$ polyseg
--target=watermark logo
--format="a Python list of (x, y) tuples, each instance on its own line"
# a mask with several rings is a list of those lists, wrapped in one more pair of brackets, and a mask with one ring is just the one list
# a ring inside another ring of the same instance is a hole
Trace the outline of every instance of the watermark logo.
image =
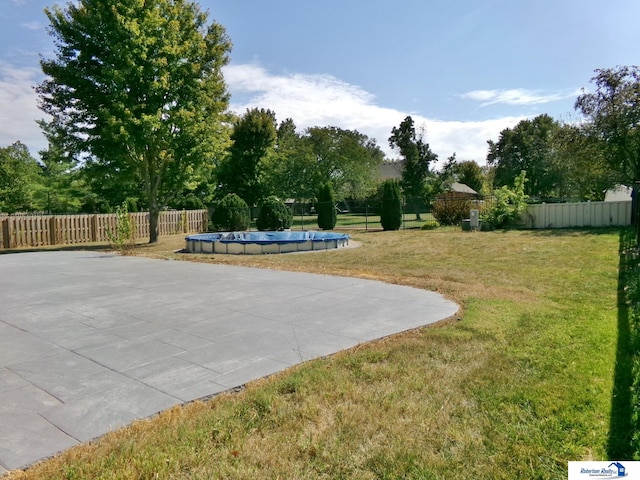
[(577, 462), (569, 462), (568, 467), (568, 480), (607, 479), (616, 479), (625, 478), (629, 480), (634, 479), (640, 480), (640, 462), (630, 461), (621, 461)]

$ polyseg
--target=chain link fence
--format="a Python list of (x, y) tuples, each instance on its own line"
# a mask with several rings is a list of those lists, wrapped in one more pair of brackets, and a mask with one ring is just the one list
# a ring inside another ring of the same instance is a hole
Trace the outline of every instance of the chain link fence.
[[(446, 194), (438, 197), (430, 203), (421, 198), (402, 198), (402, 221), (400, 229), (410, 229), (431, 228), (441, 225), (453, 225), (460, 226), (463, 220), (469, 218), (470, 210), (475, 209), (481, 213), (492, 204), (492, 197), (483, 197), (478, 195)], [(380, 220), (381, 202), (379, 198), (373, 197), (363, 200), (353, 200), (339, 201), (334, 204), (337, 217), (336, 230), (378, 231), (383, 229)], [(291, 230), (314, 230), (319, 228), (317, 214), (323, 203), (315, 202), (302, 202), (290, 201), (286, 203), (290, 209), (293, 216)], [(260, 212), (260, 207), (251, 207), (250, 212), (251, 221), (250, 230), (257, 230), (255, 220)]]
[[(336, 230), (358, 230), (371, 231), (382, 230), (380, 216), (381, 200), (374, 198), (358, 201), (338, 201), (334, 206), (337, 215)], [(402, 203), (402, 220), (401, 229), (415, 229), (438, 225), (433, 215), (431, 207), (420, 199), (404, 199)], [(288, 203), (293, 215), (292, 229), (305, 230), (318, 228), (317, 219), (317, 211), (323, 204), (319, 202), (313, 203), (306, 202), (300, 203)]]

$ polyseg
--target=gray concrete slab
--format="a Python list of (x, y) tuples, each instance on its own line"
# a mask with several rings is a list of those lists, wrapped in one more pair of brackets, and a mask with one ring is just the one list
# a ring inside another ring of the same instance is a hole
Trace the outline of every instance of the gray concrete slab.
[(282, 370), (297, 363), (345, 349), (367, 341), (439, 321), (456, 314), (459, 306), (432, 292), (368, 280), (175, 261), (156, 260), (79, 251), (0, 254), (0, 473), (26, 466), (79, 443), (90, 440), (139, 418), (148, 417), (171, 406), (215, 394)]

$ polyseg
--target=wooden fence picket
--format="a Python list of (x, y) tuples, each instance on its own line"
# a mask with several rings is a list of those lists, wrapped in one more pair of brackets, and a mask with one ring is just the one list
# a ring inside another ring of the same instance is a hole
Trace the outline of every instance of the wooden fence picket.
[[(95, 214), (87, 215), (0, 215), (0, 249), (5, 249), (54, 245), (70, 245), (83, 243), (110, 242), (110, 235), (115, 234), (117, 226), (117, 214)], [(189, 233), (206, 231), (208, 218), (207, 210), (196, 210), (194, 211), (171, 211), (161, 212), (159, 220), (159, 235), (169, 235), (179, 233)], [(134, 231), (134, 238), (138, 240), (148, 238), (150, 233), (148, 212), (129, 213)]]

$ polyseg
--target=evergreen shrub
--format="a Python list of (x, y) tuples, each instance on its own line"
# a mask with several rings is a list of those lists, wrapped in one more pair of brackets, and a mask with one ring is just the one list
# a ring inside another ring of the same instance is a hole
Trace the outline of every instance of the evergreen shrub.
[(273, 231), (285, 229), (289, 229), (291, 226), (293, 218), (291, 211), (283, 201), (274, 196), (270, 196), (265, 199), (261, 205), (260, 211), (256, 220), (256, 225), (259, 231)]
[(325, 183), (320, 186), (317, 197), (317, 209), (318, 215), (317, 219), (318, 227), (323, 230), (332, 230), (335, 226), (337, 222), (337, 215), (335, 205), (335, 199), (332, 187), (330, 183)]
[(402, 200), (399, 183), (396, 180), (390, 179), (384, 182), (381, 203), (381, 210), (380, 214), (382, 226), (384, 230), (398, 230), (402, 224)]
[(250, 211), (248, 206), (244, 200), (234, 193), (230, 193), (216, 203), (211, 217), (211, 223), (214, 230), (221, 231), (237, 231), (248, 230), (250, 223)]

